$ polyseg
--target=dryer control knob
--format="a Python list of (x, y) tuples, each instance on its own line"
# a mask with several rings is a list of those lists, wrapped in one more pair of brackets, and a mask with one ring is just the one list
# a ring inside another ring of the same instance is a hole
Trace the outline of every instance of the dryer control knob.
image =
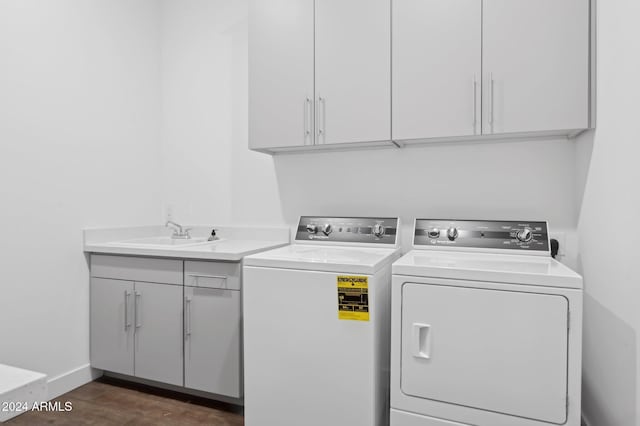
[(379, 238), (385, 235), (385, 229), (383, 225), (381, 224), (375, 224), (373, 227), (373, 233), (375, 237)]
[(327, 223), (328, 224), (323, 225), (322, 230), (322, 231), (327, 237), (333, 230), (331, 224)]
[(316, 234), (318, 230), (317, 225), (313, 224), (308, 224), (306, 227), (307, 232), (311, 234)]
[(533, 236), (532, 232), (529, 228), (524, 228), (524, 229), (517, 232), (516, 235), (517, 240), (521, 242), (529, 242), (532, 240)]
[(447, 230), (447, 235), (449, 239), (449, 240), (453, 241), (458, 237), (459, 233), (458, 234), (458, 229), (454, 227), (452, 227)]
[(432, 228), (432, 229), (428, 231), (428, 234), (429, 238), (434, 239), (435, 239), (439, 238), (440, 234), (440, 230), (437, 228)]

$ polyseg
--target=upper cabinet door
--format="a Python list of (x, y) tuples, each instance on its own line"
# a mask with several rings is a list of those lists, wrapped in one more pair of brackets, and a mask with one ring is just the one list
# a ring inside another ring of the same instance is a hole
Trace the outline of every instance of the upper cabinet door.
[(316, 0), (316, 100), (317, 104), (316, 123), (316, 144), (329, 144), (359, 142), (388, 141), (391, 137), (391, 57), (390, 46), (391, 0)]
[(589, 126), (589, 0), (483, 0), (483, 62), (484, 82), (483, 89), (484, 119), (483, 132), (487, 134), (577, 129), (583, 129)]
[(480, 102), (481, 98), (482, 10), (482, 0), (393, 0), (393, 108), (393, 140), (401, 140), (473, 135), (481, 132)]
[(249, 29), (249, 148), (254, 149), (313, 145), (314, 48), (314, 0), (250, 0)]

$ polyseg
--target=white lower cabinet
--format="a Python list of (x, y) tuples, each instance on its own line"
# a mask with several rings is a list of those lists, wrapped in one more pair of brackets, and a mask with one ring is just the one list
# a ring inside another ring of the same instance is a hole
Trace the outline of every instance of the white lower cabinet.
[[(116, 373), (235, 398), (242, 397), (242, 360), (240, 263), (227, 262), (190, 261), (122, 256), (91, 255), (91, 293), (90, 298), (91, 320), (91, 367)], [(162, 282), (147, 282), (151, 279)]]
[(184, 342), (185, 354), (184, 373), (185, 387), (227, 396), (238, 397), (242, 396), (241, 381), (241, 299), (239, 290), (231, 290), (211, 288), (185, 287), (185, 338)]
[(92, 278), (91, 283), (91, 363), (93, 367), (155, 381), (183, 386), (182, 319), (182, 286), (154, 283), (144, 283), (110, 279)]

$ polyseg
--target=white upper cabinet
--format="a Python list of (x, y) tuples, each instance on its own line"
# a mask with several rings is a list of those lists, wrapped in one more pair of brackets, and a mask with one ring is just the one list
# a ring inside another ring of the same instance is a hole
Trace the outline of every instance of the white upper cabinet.
[(506, 134), (521, 137), (573, 135), (591, 126), (592, 58), (590, 0), (250, 0), (249, 29), (249, 145), (251, 149), (274, 153), (287, 150), (337, 148), (344, 144), (362, 147), (447, 139), (504, 138)]
[(475, 135), (481, 132), (481, 106), (482, 0), (393, 0), (393, 136), (394, 140), (403, 140)]
[(500, 133), (512, 133), (584, 129), (589, 127), (589, 35), (590, 13), (588, 0), (483, 0), (483, 93), (484, 115), (483, 132), (487, 134)]
[(315, 46), (316, 60), (317, 144), (329, 144), (360, 142), (391, 141), (391, 0), (316, 0)]
[(249, 16), (249, 148), (260, 149), (278, 147), (293, 147), (313, 144), (314, 60), (314, 0), (251, 0)]

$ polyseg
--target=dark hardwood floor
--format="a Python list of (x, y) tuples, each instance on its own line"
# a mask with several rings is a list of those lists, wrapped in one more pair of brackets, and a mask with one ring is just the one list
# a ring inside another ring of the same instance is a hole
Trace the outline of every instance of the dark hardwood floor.
[(240, 426), (244, 425), (241, 407), (212, 401), (183, 394), (167, 391), (107, 378), (102, 378), (61, 396), (53, 401), (71, 402), (73, 407), (72, 411), (62, 412), (32, 411), (21, 415), (5, 423), (7, 426), (20, 425), (38, 426), (43, 425), (160, 425), (185, 425)]

